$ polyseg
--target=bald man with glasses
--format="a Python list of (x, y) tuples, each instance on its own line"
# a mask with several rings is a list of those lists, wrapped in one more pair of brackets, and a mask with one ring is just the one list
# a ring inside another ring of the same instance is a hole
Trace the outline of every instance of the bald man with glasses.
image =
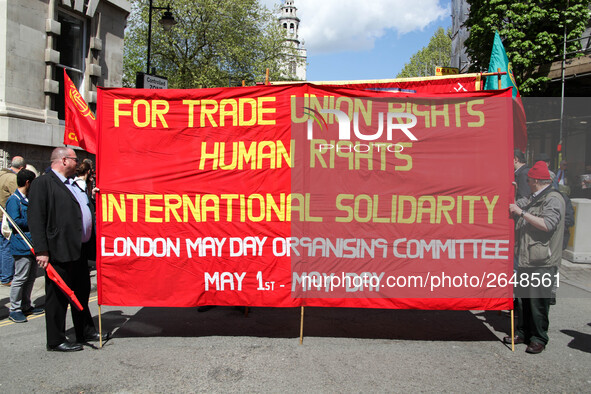
[[(51, 170), (33, 182), (29, 194), (29, 225), (38, 265), (45, 269), (49, 262), (73, 291), (83, 306), (83, 311), (79, 311), (73, 306), (71, 310), (76, 336), (76, 342), (68, 342), (65, 333), (65, 320), (69, 301), (56, 284), (46, 276), (45, 284), (46, 292), (46, 320), (47, 350), (66, 352), (83, 350), (82, 344), (100, 339), (88, 307), (90, 288), (90, 279), (87, 260), (95, 258), (94, 207), (83, 190), (77, 187), (73, 181), (78, 161), (76, 154), (71, 148), (55, 148), (51, 156)], [(107, 340), (110, 334), (105, 334), (102, 340)]]

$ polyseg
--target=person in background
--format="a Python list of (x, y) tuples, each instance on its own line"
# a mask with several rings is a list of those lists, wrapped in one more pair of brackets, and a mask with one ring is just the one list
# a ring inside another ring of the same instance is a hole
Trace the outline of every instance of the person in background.
[(527, 166), (525, 156), (523, 152), (519, 149), (514, 149), (514, 173), (516, 185), (516, 192), (515, 199), (517, 200), (521, 198), (529, 196), (530, 190), (527, 180), (527, 174), (530, 168)]
[(92, 198), (92, 166), (85, 160), (77, 167), (76, 172), (76, 176), (74, 179), (74, 184), (79, 188), (85, 193), (86, 193), (89, 198)]
[(30, 171), (32, 171), (35, 175), (37, 178), (40, 174), (39, 172), (33, 165), (29, 164), (26, 164), (25, 168)]
[(93, 190), (96, 186), (96, 170), (93, 161), (87, 158), (83, 160), (83, 163), (87, 163), (89, 165), (91, 170), (87, 180), (87, 182), (89, 185), (89, 190)]
[(578, 177), (577, 181), (573, 186), (573, 190), (572, 190), (574, 198), (584, 198), (591, 199), (591, 165), (586, 165), (584, 170), (582, 174)]
[[(16, 174), (27, 165), (23, 157), (19, 156), (14, 156), (11, 162), (10, 168), (7, 168), (0, 170), (0, 205), (5, 208), (7, 200), (15, 191), (17, 189)], [(14, 273), (14, 260), (10, 251), (10, 247), (9, 240), (0, 235), (0, 284), (4, 286), (10, 286)], [(0, 211), (0, 222), (2, 219), (3, 213)]]
[(567, 160), (561, 160), (559, 168), (556, 173), (556, 177), (554, 178), (553, 183), (554, 188), (566, 194), (566, 195), (570, 195), (570, 188), (568, 184), (567, 175)]
[[(9, 319), (16, 323), (22, 323), (27, 322), (27, 316), (32, 315), (38, 315), (44, 313), (44, 308), (34, 307), (31, 304), (31, 295), (36, 277), (36, 270), (35, 257), (28, 244), (14, 227), (13, 228), (13, 233), (10, 239), (10, 249), (14, 259), (15, 271), (11, 286), (10, 295), (10, 304)], [(36, 176), (33, 172), (23, 168), (17, 175), (17, 189), (14, 193), (7, 201), (7, 213), (26, 236), (30, 238), (27, 215), (28, 207), (28, 201), (27, 197), (30, 186)]]

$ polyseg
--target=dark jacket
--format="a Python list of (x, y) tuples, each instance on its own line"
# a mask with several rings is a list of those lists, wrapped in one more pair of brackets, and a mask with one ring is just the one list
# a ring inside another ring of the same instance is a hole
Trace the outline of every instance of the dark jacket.
[[(9, 197), (6, 204), (6, 210), (9, 216), (24, 233), (30, 239), (31, 236), (29, 230), (27, 216), (28, 206), (28, 202), (22, 194), (17, 189), (14, 194)], [(13, 232), (10, 238), (10, 250), (12, 255), (17, 256), (22, 256), (31, 255), (32, 253), (29, 247), (18, 232), (18, 231), (13, 228)]]
[[(49, 172), (37, 178), (32, 182), (29, 194), (29, 204), (28, 219), (34, 248), (36, 252), (48, 252), (50, 262), (65, 262), (79, 260), (82, 254), (82, 214), (77, 199), (67, 187), (62, 182), (53, 171)], [(89, 201), (93, 222), (93, 230), (89, 245), (95, 245), (94, 205)]]
[(527, 182), (528, 172), (531, 169), (526, 165), (521, 166), (515, 173), (515, 181), (517, 185), (516, 188), (516, 193), (515, 200), (518, 200), (524, 197), (528, 197), (531, 193), (530, 187)]

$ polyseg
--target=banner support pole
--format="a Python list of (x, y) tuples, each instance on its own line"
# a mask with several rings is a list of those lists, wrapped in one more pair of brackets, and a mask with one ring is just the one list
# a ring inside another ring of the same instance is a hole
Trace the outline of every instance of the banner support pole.
[(511, 344), (512, 352), (516, 351), (515, 350), (515, 346), (514, 321), (514, 309), (511, 309)]
[(101, 306), (102, 305), (98, 304), (98, 312), (99, 330), (99, 348), (100, 350), (103, 346), (102, 333), (102, 319)]
[(498, 75), (498, 88), (499, 90), (502, 89), (502, 79), (501, 81), (502, 76), (501, 72), (501, 68), (499, 68), (497, 69)]
[(299, 344), (302, 345), (303, 343), (303, 331), (304, 313), (304, 306), (301, 306), (301, 313), (300, 330), (300, 339)]
[[(515, 337), (514, 330), (515, 332), (514, 325), (514, 315), (515, 303), (513, 303), (513, 307), (511, 310), (510, 316), (511, 320), (511, 347), (513, 353), (515, 350)], [(512, 194), (515, 196), (517, 190), (517, 185), (514, 181), (512, 184), (514, 193)], [(513, 203), (515, 203), (515, 197), (513, 199)], [(500, 78), (499, 80), (499, 85), (500, 83)]]

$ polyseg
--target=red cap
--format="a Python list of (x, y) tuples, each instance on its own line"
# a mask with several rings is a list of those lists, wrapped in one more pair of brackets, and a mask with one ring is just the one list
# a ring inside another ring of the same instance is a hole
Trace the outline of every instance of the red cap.
[(533, 179), (548, 180), (552, 179), (551, 178), (547, 164), (543, 161), (539, 161), (534, 164), (534, 165), (529, 171), (527, 176)]

